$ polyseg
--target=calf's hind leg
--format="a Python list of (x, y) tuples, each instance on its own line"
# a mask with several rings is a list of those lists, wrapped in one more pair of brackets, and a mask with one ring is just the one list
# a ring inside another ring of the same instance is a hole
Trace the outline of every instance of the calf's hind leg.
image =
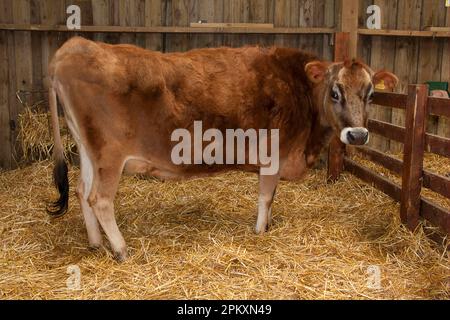
[(93, 169), (92, 164), (88, 157), (86, 152), (83, 146), (79, 146), (80, 160), (80, 179), (77, 190), (77, 194), (80, 204), (81, 210), (83, 214), (87, 231), (89, 242), (90, 248), (99, 248), (102, 241), (102, 237), (100, 232), (99, 225), (98, 221), (94, 213), (87, 200), (90, 192), (93, 181)]
[(91, 208), (87, 201), (87, 197), (84, 186), (85, 184), (82, 179), (80, 179), (77, 190), (77, 194), (80, 204), (81, 210), (83, 214), (87, 231), (89, 243), (90, 248), (95, 249), (100, 248), (102, 240), (100, 231), (98, 221)]
[(122, 169), (122, 164), (111, 165), (110, 163), (105, 166), (97, 166), (94, 176), (94, 183), (88, 200), (92, 208), (95, 215), (103, 229), (111, 245), (111, 248), (117, 260), (122, 261), (126, 260), (127, 256), (127, 250), (125, 241), (117, 225), (114, 213), (114, 199), (117, 191)]

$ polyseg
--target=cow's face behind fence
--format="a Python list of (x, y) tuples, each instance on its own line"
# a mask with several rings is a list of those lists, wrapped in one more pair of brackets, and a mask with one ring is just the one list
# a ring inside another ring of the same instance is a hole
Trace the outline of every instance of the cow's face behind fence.
[(321, 96), (325, 100), (318, 102), (323, 104), (325, 118), (328, 123), (340, 137), (341, 141), (346, 144), (353, 145), (363, 145), (368, 143), (369, 139), (369, 131), (367, 130), (368, 106), (372, 101), (374, 90), (377, 85), (381, 85), (388, 89), (393, 89), (398, 82), (398, 78), (394, 74), (384, 71), (375, 73), (366, 65), (360, 62), (354, 61), (342, 63), (329, 63), (321, 61), (316, 61), (306, 64), (305, 69), (308, 77), (313, 84), (321, 87)]

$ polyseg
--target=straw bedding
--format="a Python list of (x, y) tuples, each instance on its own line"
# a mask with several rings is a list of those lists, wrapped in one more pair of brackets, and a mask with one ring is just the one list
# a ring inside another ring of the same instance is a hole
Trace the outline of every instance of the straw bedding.
[[(444, 299), (450, 297), (449, 272), (450, 267), (448, 253), (426, 237), (421, 229), (412, 234), (401, 225), (398, 218), (398, 205), (388, 197), (347, 173), (336, 185), (326, 185), (324, 171), (312, 171), (302, 183), (281, 183), (274, 206), (274, 225), (266, 236), (255, 236), (252, 230), (256, 216), (257, 177), (250, 174), (232, 173), (210, 178), (178, 182), (163, 182), (135, 177), (123, 177), (116, 201), (116, 214), (119, 226), (129, 246), (130, 259), (122, 264), (117, 263), (105, 247), (94, 253), (87, 249), (87, 237), (78, 203), (72, 192), (69, 212), (64, 218), (50, 220), (44, 210), (45, 201), (55, 196), (51, 183), (51, 162), (46, 161), (0, 175), (0, 233), (2, 249), (0, 253), (0, 299), (23, 298), (54, 299), (58, 298), (157, 299), (165, 298), (294, 299), (330, 299), (421, 298)], [(81, 269), (81, 286), (78, 291), (66, 288), (67, 267), (75, 264)], [(371, 265), (377, 266), (381, 272), (381, 288), (368, 287)], [(73, 166), (70, 171), (72, 191), (79, 173)]]
[[(450, 299), (450, 264), (448, 251), (428, 238), (421, 227), (413, 234), (402, 226), (398, 217), (399, 205), (386, 195), (346, 173), (338, 183), (327, 185), (325, 170), (312, 170), (302, 182), (281, 182), (273, 207), (274, 225), (265, 236), (254, 235), (253, 229), (256, 218), (257, 175), (241, 173), (230, 173), (214, 177), (180, 182), (163, 182), (149, 178), (124, 176), (115, 202), (117, 221), (129, 247), (130, 259), (120, 265), (112, 258), (106, 240), (104, 248), (94, 252), (87, 248), (88, 241), (79, 205), (73, 192), (80, 172), (74, 165), (70, 169), (71, 196), (69, 213), (62, 218), (51, 220), (45, 212), (45, 202), (56, 197), (51, 178), (52, 163), (46, 160), (16, 170), (0, 173), (0, 236), (2, 249), (0, 253), (0, 299), (28, 298), (37, 299), (201, 299), (407, 299)], [(81, 286), (77, 290), (67, 289), (67, 267), (77, 265), (81, 272)], [(427, 164), (450, 173), (450, 164), (427, 156)], [(381, 282), (379, 287), (371, 285), (373, 268), (379, 268)], [(371, 163), (366, 163), (374, 169), (388, 175)]]

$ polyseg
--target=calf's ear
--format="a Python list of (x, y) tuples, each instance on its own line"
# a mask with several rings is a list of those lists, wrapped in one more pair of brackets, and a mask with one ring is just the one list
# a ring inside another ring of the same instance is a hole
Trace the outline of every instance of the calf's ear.
[(328, 65), (326, 62), (320, 61), (313, 61), (305, 65), (305, 71), (308, 78), (312, 83), (317, 84), (323, 81), (327, 72)]
[(373, 76), (372, 80), (375, 87), (376, 88), (382, 90), (387, 90), (392, 91), (397, 85), (399, 81), (399, 79), (392, 73), (385, 71), (377, 71)]

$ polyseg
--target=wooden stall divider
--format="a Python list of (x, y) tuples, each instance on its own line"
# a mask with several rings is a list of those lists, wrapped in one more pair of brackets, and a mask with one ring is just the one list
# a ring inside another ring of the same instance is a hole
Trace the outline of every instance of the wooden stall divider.
[(402, 177), (402, 187), (400, 211), (401, 220), (412, 230), (416, 228), (419, 222), (421, 198), (420, 197), (422, 185), (423, 164), (427, 111), (428, 85), (410, 85), (408, 88), (408, 94), (406, 114), (406, 128), (404, 146), (403, 168)]

